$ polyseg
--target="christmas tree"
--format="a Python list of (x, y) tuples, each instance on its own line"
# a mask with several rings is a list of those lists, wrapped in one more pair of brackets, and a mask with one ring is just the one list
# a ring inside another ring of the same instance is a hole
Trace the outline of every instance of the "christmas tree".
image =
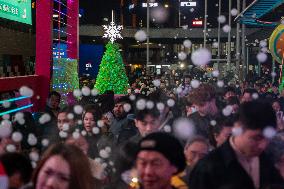
[(109, 42), (106, 46), (106, 52), (105, 52), (101, 62), (98, 75), (96, 81), (95, 88), (99, 90), (101, 94), (105, 92), (106, 90), (110, 90), (114, 91), (115, 94), (127, 94), (127, 90), (129, 86), (128, 81), (128, 79), (126, 75), (125, 69), (121, 55), (119, 51), (119, 47), (117, 44)]
[(59, 92), (62, 96), (62, 102), (63, 104), (67, 104), (67, 102), (68, 94), (73, 92), (74, 89), (78, 89), (79, 87), (79, 81), (77, 67), (77, 60), (73, 59), (65, 58), (61, 58), (59, 59), (54, 59), (53, 62), (54, 62), (53, 67), (52, 87), (52, 90)]

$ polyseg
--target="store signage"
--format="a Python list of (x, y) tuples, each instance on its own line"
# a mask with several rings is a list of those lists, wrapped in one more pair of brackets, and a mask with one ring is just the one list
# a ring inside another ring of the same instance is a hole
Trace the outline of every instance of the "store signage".
[[(149, 7), (158, 7), (158, 3), (149, 3)], [(142, 7), (147, 7), (147, 3), (142, 3)]]
[(0, 0), (0, 17), (3, 18), (19, 22), (31, 25), (32, 24), (31, 7), (31, 0)]
[(180, 2), (180, 6), (183, 7), (196, 7), (197, 6), (197, 2)]

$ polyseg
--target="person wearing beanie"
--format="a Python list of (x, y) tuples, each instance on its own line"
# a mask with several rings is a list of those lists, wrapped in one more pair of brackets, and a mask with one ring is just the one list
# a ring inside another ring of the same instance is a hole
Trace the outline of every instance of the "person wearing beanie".
[(179, 141), (174, 137), (166, 133), (156, 132), (157, 133), (152, 133), (143, 138), (139, 143), (138, 149), (136, 157), (136, 167), (138, 176), (138, 180), (141, 188), (146, 189), (172, 189), (176, 188), (171, 185), (171, 178), (175, 175), (183, 171), (186, 165), (185, 157), (183, 152), (183, 148)]

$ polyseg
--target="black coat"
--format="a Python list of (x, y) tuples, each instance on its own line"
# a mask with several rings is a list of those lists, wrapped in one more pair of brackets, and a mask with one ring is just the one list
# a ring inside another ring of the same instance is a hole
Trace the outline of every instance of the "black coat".
[[(252, 180), (245, 170), (238, 161), (234, 151), (230, 144), (228, 140), (221, 146), (207, 155), (204, 159), (200, 160), (196, 166), (191, 173), (189, 179), (189, 188), (192, 189), (253, 189), (255, 188)], [(267, 158), (266, 154), (262, 154), (259, 156), (260, 168), (260, 189), (274, 188), (273, 185), (284, 186), (284, 182), (281, 177), (279, 173), (273, 165), (271, 161)]]

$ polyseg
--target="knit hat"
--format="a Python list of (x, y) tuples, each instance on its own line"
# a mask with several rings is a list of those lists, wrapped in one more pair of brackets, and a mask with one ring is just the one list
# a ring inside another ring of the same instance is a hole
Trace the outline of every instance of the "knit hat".
[(155, 151), (160, 153), (166, 158), (178, 169), (178, 173), (184, 170), (186, 165), (186, 162), (185, 157), (183, 152), (183, 148), (178, 139), (171, 135), (166, 133), (159, 132), (155, 132), (148, 135), (140, 140), (139, 144), (139, 148), (137, 154), (141, 151), (147, 150), (150, 151)]

